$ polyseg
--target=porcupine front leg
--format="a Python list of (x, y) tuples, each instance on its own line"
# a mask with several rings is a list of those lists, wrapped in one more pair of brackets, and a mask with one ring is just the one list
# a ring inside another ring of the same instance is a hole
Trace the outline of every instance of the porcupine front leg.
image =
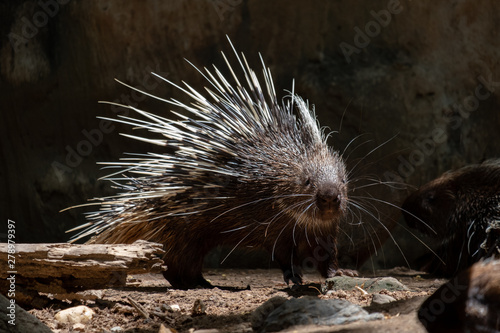
[(298, 261), (295, 249), (289, 251), (280, 251), (280, 253), (276, 255), (276, 260), (280, 266), (283, 274), (283, 278), (287, 285), (291, 282), (296, 285), (302, 284), (302, 273), (301, 269), (298, 264)]
[(316, 257), (318, 270), (323, 277), (328, 278), (336, 276), (340, 276), (344, 275), (353, 277), (358, 276), (358, 272), (356, 270), (346, 269), (339, 268), (338, 259), (338, 254), (335, 237), (331, 236), (326, 239), (319, 239), (316, 247), (312, 250), (312, 255)]

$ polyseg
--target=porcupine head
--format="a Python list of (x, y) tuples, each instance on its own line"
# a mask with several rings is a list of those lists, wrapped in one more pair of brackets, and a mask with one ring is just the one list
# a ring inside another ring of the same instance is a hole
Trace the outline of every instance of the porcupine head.
[(186, 288), (211, 285), (202, 277), (203, 258), (212, 248), (219, 246), (267, 249), (283, 271), (285, 282), (302, 283), (301, 266), (316, 268), (324, 277), (342, 273), (337, 264), (336, 239), (340, 223), (347, 211), (347, 174), (341, 155), (326, 144), (326, 136), (316, 120), (314, 112), (306, 102), (292, 92), (281, 101), (277, 98), (269, 69), (264, 66), (261, 80), (248, 65), (246, 59), (235, 51), (239, 74), (233, 69), (224, 54), (230, 76), (224, 76), (218, 69), (199, 71), (208, 81), (206, 91), (197, 91), (188, 85), (182, 87), (162, 78), (190, 97), (190, 104), (146, 94), (174, 106), (182, 111), (173, 110), (178, 119), (173, 120), (125, 105), (133, 115), (119, 116), (115, 119), (103, 118), (132, 125), (135, 131), (142, 131), (141, 136), (125, 134), (134, 139), (165, 147), (161, 153), (134, 154), (108, 165), (119, 170), (104, 178), (118, 185), (122, 192), (111, 198), (96, 199), (101, 210), (88, 215), (89, 226), (74, 239), (92, 235), (91, 243), (131, 243), (139, 239), (163, 243), (166, 252), (164, 258), (167, 269), (164, 275), (174, 288)]
[(450, 276), (471, 265), (482, 257), (494, 254), (498, 255), (500, 228), (498, 217), (500, 213), (500, 198), (499, 194), (500, 184), (500, 165), (499, 160), (489, 160), (480, 164), (467, 166), (457, 170), (447, 172), (426, 184), (407, 198), (403, 206), (403, 212), (408, 225), (430, 235), (439, 240), (441, 249), (439, 254), (447, 265), (443, 265), (435, 260), (429, 264), (429, 270), (446, 276)]

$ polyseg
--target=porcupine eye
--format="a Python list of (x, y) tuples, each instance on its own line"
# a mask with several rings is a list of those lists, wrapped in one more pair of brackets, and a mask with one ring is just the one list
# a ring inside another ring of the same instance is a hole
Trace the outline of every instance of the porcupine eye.
[(435, 205), (436, 199), (436, 195), (435, 191), (430, 191), (426, 196), (424, 202), (424, 204), (425, 208), (430, 209)]
[(311, 183), (311, 182), (310, 178), (307, 178), (304, 184), (306, 187), (309, 187)]

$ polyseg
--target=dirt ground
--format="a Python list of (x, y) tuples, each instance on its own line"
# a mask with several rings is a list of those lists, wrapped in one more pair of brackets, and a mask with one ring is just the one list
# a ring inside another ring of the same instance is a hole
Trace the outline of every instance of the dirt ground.
[[(367, 323), (356, 323), (332, 327), (319, 326), (295, 327), (295, 332), (426, 332), (416, 318), (416, 310), (423, 300), (446, 281), (422, 278), (417, 272), (401, 269), (396, 269), (376, 272), (376, 276), (391, 276), (396, 278), (408, 287), (410, 291), (382, 292), (393, 297), (398, 301), (382, 305), (370, 306), (373, 294), (364, 294), (362, 288), (348, 291), (336, 291), (326, 295), (320, 294), (322, 278), (314, 274), (305, 274), (304, 285), (298, 288), (290, 288), (283, 282), (280, 270), (246, 270), (226, 269), (205, 271), (204, 275), (216, 288), (212, 289), (174, 290), (162, 276), (150, 274), (131, 276), (127, 287), (122, 289), (108, 289), (97, 292), (99, 299), (80, 302), (90, 307), (96, 312), (91, 322), (86, 325), (85, 332), (109, 332), (113, 331), (122, 332), (158, 332), (161, 324), (175, 332), (195, 332), (199, 330), (209, 330), (201, 332), (252, 332), (251, 313), (259, 306), (274, 296), (290, 297), (313, 296), (321, 298), (340, 298), (365, 307), (370, 312), (383, 312), (386, 319)], [(60, 308), (73, 306), (78, 304), (63, 303), (46, 309), (29, 311), (45, 323), (55, 332), (72, 332), (71, 326), (61, 326), (53, 317)], [(130, 298), (141, 304), (149, 314), (149, 318), (140, 315), (131, 303)], [(372, 274), (360, 274), (365, 277), (374, 277)], [(289, 329), (282, 332), (293, 332)]]

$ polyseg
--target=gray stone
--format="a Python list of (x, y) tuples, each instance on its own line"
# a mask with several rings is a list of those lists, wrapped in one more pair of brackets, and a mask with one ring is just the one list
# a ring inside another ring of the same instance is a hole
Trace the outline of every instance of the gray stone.
[(324, 300), (313, 297), (305, 297), (297, 299), (291, 299), (285, 302), (270, 313), (264, 321), (262, 327), (253, 327), (261, 332), (270, 332), (279, 331), (288, 327), (298, 325), (339, 325), (359, 321), (366, 321), (384, 319), (383, 315), (379, 313), (370, 314), (364, 309), (345, 300), (333, 299)]
[(388, 295), (382, 294), (374, 294), (372, 300), (372, 304), (384, 304), (396, 301), (396, 299)]
[(0, 294), (0, 332), (23, 333), (27, 332), (46, 333), (52, 333), (52, 330), (50, 329), (37, 318), (15, 304), (12, 307), (10, 300), (3, 295)]
[(344, 276), (337, 276), (330, 278), (326, 279), (325, 284), (323, 287), (323, 291), (325, 292), (329, 290), (351, 290), (358, 287), (370, 293), (377, 293), (383, 290), (393, 291), (400, 290), (408, 290), (408, 288), (396, 279), (392, 277), (374, 278), (360, 278)]

